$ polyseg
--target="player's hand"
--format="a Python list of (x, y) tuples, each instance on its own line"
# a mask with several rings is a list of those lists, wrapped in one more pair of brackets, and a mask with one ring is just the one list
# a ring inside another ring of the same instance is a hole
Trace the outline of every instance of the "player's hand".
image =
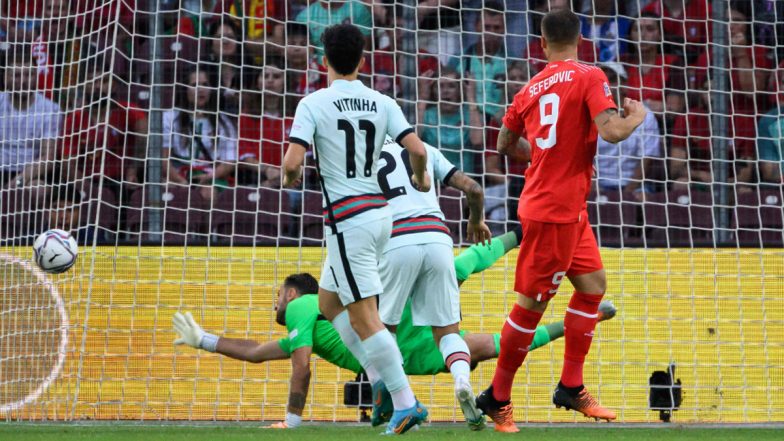
[(184, 314), (178, 312), (174, 314), (173, 319), (172, 319), (175, 331), (179, 337), (173, 341), (175, 345), (179, 345), (186, 344), (194, 348), (200, 348), (201, 341), (205, 333), (198, 323), (196, 323), (191, 313), (187, 312)]
[(431, 179), (428, 172), (426, 170), (423, 176), (424, 176), (423, 182), (419, 182), (415, 174), (411, 176), (411, 181), (413, 185), (418, 191), (423, 192), (429, 192), (431, 188)]
[(268, 429), (289, 429), (289, 427), (284, 420), (280, 422), (277, 422), (263, 428)]
[(302, 176), (301, 171), (296, 178), (291, 178), (288, 174), (284, 173), (283, 176), (283, 181), (282, 183), (284, 188), (297, 188), (301, 186), (302, 180)]
[(482, 244), (489, 243), (492, 237), (492, 234), (489, 228), (483, 220), (477, 223), (469, 222), (467, 228), (467, 240), (473, 243)]
[(638, 101), (629, 98), (625, 98), (623, 106), (625, 117), (629, 118), (633, 118), (642, 122), (647, 114), (647, 111), (642, 103)]

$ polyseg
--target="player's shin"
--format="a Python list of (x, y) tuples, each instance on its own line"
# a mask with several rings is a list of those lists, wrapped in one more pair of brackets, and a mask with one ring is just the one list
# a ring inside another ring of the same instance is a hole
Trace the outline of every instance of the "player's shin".
[(526, 357), (535, 334), (537, 326), (543, 313), (525, 309), (516, 303), (503, 327), (501, 335), (501, 347), (492, 384), (494, 398), (499, 401), (508, 401), (511, 397), (511, 392), (514, 376)]
[(579, 387), (583, 385), (583, 367), (586, 356), (589, 351), (598, 317), (598, 309), (602, 298), (602, 294), (590, 294), (575, 292), (571, 298), (564, 318), (565, 336), (565, 346), (564, 363), (561, 378), (561, 383), (568, 388)]
[(469, 426), (472, 430), (482, 430), (485, 425), (485, 419), (482, 412), (477, 407), (475, 403), (475, 398), (469, 378), (470, 374), (471, 357), (467, 343), (463, 339), (456, 331), (440, 337), (439, 349), (443, 357), (445, 365), (453, 376), (455, 389), (455, 395), (467, 422)]
[(368, 363), (375, 368), (391, 395), (395, 410), (409, 409), (416, 405), (416, 400), (402, 366), (402, 357), (395, 341), (387, 329), (383, 329), (360, 343), (367, 354)]
[(344, 310), (331, 321), (333, 326), (340, 336), (345, 345), (359, 362), (367, 374), (369, 382), (372, 384), (380, 380), (380, 376), (377, 370), (369, 363), (367, 355), (362, 345), (359, 337), (352, 327), (350, 323), (349, 315), (347, 310)]

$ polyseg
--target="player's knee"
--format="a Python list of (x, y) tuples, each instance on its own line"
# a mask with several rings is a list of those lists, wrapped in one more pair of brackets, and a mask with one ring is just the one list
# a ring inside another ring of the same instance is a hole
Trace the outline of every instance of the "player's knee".
[(375, 297), (367, 297), (348, 305), (349, 319), (352, 327), (362, 340), (366, 339), (385, 328), (378, 314)]
[(607, 279), (604, 270), (601, 270), (594, 273), (591, 278), (591, 290), (586, 292), (594, 294), (604, 294), (607, 289)]
[(603, 294), (606, 292), (607, 288), (607, 282), (606, 277), (602, 277), (597, 283), (598, 292), (597, 293)]
[(602, 269), (594, 272), (573, 277), (569, 277), (576, 291), (588, 294), (605, 294), (607, 287), (606, 272)]
[(455, 323), (450, 325), (438, 327), (432, 325), (432, 330), (434, 339), (437, 345), (440, 344), (441, 338), (447, 335), (452, 334), (459, 334), (459, 323)]

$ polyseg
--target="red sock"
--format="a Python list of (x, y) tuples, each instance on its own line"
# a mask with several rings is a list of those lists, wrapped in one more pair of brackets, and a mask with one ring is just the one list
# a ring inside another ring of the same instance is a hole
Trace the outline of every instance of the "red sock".
[(527, 310), (515, 304), (503, 327), (501, 334), (500, 351), (492, 384), (494, 399), (501, 401), (510, 401), (513, 381), (516, 373), (524, 360), (535, 334), (535, 330), (542, 316), (542, 313)]
[(565, 315), (564, 324), (565, 346), (564, 363), (560, 382), (567, 387), (577, 387), (583, 385), (583, 369), (585, 358), (589, 351), (598, 317), (598, 308), (603, 295), (586, 294), (575, 291), (571, 298)]

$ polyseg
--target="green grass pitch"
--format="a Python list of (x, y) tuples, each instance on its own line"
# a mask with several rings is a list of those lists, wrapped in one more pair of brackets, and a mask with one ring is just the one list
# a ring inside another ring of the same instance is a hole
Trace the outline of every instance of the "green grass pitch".
[[(170, 424), (161, 426), (141, 424), (135, 425), (122, 424), (114, 425), (108, 423), (95, 425), (0, 423), (0, 440), (31, 441), (109, 440), (114, 441), (138, 440), (149, 441), (233, 441), (266, 439), (288, 441), (308, 440), (331, 441), (378, 439), (380, 429), (353, 425), (330, 424), (308, 425), (295, 430), (273, 430), (245, 425), (198, 426), (190, 425), (179, 426)], [(407, 440), (449, 441), (476, 440), (512, 438), (528, 441), (595, 440), (609, 441), (624, 440), (635, 441), (720, 440), (751, 440), (760, 441), (781, 439), (782, 429), (778, 428), (700, 427), (679, 426), (635, 427), (606, 425), (574, 426), (541, 426), (529, 427), (521, 426), (520, 434), (503, 434), (493, 432), (491, 428), (481, 432), (471, 432), (461, 424), (426, 426), (417, 431), (404, 435)]]

